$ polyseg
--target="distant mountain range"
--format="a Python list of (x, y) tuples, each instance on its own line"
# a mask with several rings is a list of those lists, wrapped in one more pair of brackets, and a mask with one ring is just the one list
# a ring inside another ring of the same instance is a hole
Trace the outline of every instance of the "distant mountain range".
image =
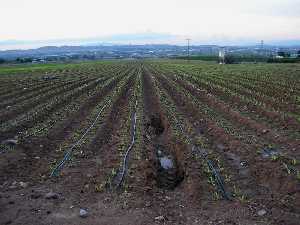
[[(138, 34), (130, 34), (114, 35), (98, 38), (54, 40), (22, 41), (16, 40), (0, 41), (0, 58), (7, 60), (17, 60), (21, 58), (25, 58), (62, 60), (83, 59), (127, 58), (145, 58), (166, 57), (183, 56), (187, 54), (186, 39), (183, 37), (169, 34), (151, 33), (142, 33)], [(261, 48), (260, 41), (253, 41), (241, 39), (232, 40), (223, 38), (225, 40), (218, 40), (216, 39), (208, 41), (196, 41), (196, 38), (191, 41), (190, 50), (192, 55), (217, 55), (219, 50), (219, 46), (226, 46), (227, 51), (242, 54), (259, 54)], [(300, 50), (300, 40), (289, 40), (287, 41), (265, 41), (264, 49), (270, 52), (276, 52), (281, 48), (285, 49), (290, 52), (294, 53)]]
[(85, 45), (77, 46), (46, 46), (34, 49), (29, 49), (19, 50), (21, 49), (12, 50), (0, 51), (0, 58), (11, 60), (18, 58), (34, 57), (35, 58), (43, 57), (62, 56), (68, 56), (68, 57), (76, 55), (91, 55), (99, 57), (111, 57), (115, 58), (122, 57), (129, 57), (135, 54), (139, 55), (152, 54), (155, 52), (161, 55), (161, 54), (165, 55), (170, 53), (174, 53), (179, 51), (186, 50), (186, 47), (181, 47), (174, 45), (162, 45), (156, 44), (154, 45), (97, 45), (83, 46)]
[(0, 50), (24, 49), (28, 49), (37, 48), (45, 46), (87, 46), (104, 45), (108, 46), (115, 45), (142, 44), (155, 44), (170, 43), (174, 44), (174, 40), (178, 37), (173, 35), (168, 34), (152, 33), (140, 33), (136, 34), (122, 34), (91, 38), (73, 39), (67, 39), (45, 40), (10, 40), (0, 41)]
[[(128, 34), (122, 34), (112, 35), (101, 37), (90, 38), (74, 39), (41, 40), (8, 40), (0, 41), (0, 51), (6, 50), (25, 49), (34, 49), (45, 46), (98, 46), (127, 45), (134, 44), (132, 45), (157, 44), (184, 45), (186, 44), (185, 37), (181, 36), (163, 33), (159, 33), (145, 32), (146, 33)], [(241, 46), (250, 45), (256, 45), (260, 42), (258, 40), (230, 39), (213, 38), (209, 40), (198, 40), (196, 38), (191, 41), (193, 45), (208, 45), (212, 44), (217, 45)], [(265, 44), (269, 45), (278, 46), (300, 46), (300, 40), (274, 40), (272, 41), (265, 41)]]

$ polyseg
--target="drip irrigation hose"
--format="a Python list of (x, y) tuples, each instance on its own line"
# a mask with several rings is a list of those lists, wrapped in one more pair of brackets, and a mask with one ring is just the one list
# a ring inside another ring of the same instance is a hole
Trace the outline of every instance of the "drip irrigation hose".
[(193, 144), (192, 149), (192, 153), (195, 154), (200, 154), (201, 158), (206, 161), (207, 164), (209, 168), (212, 173), (218, 187), (218, 188), (224, 199), (229, 200), (231, 200), (231, 198), (230, 194), (228, 194), (225, 188), (225, 186), (222, 178), (218, 171), (215, 167), (212, 161), (208, 158), (208, 154), (207, 153), (202, 151), (196, 146), (194, 144), (193, 138), (188, 135), (184, 130), (183, 126), (179, 123), (177, 119), (174, 114), (173, 118), (179, 128), (184, 136), (188, 140)]
[(117, 188), (120, 187), (123, 182), (125, 176), (127, 165), (128, 158), (129, 154), (135, 143), (136, 135), (136, 127), (137, 115), (137, 111), (138, 101), (136, 100), (135, 106), (135, 110), (133, 118), (133, 131), (131, 141), (131, 143), (127, 150), (123, 159), (122, 169), (120, 173), (119, 174), (120, 179), (119, 180), (116, 186)]
[(211, 160), (206, 158), (206, 160), (207, 164), (211, 171), (215, 179), (215, 180), (217, 183), (219, 190), (224, 198), (227, 200), (231, 200), (231, 197), (226, 190), (225, 187), (223, 180), (221, 176), (217, 170), (215, 168), (212, 161)]
[[(53, 127), (53, 123), (52, 125), (50, 125), (43, 127), (35, 132), (36, 133), (37, 133), (46, 129), (51, 128)], [(84, 84), (77, 88), (79, 90), (81, 90), (86, 87), (89, 86), (86, 82), (85, 84)], [(29, 134), (25, 136), (22, 137), (22, 139), (26, 139), (24, 138), (28, 139), (28, 138), (33, 136), (36, 134), (32, 133), (30, 134)], [(99, 78), (94, 81), (97, 83), (101, 81), (106, 79), (104, 78)], [(23, 122), (27, 119), (24, 119), (19, 122)]]
[[(198, 147), (194, 145), (193, 145), (192, 149), (192, 153), (196, 154), (200, 154), (201, 158), (206, 161), (207, 164), (209, 168), (212, 173), (215, 180), (217, 184), (218, 188), (224, 199), (229, 200), (231, 200), (231, 195), (226, 191), (224, 183), (222, 178), (218, 171), (215, 167), (212, 161), (213, 160), (208, 159), (207, 155), (209, 155), (206, 152), (200, 151)], [(175, 120), (181, 131), (185, 136), (187, 139), (192, 140), (192, 139), (189, 135), (185, 133), (183, 128), (181, 124), (179, 123), (178, 122), (176, 118), (174, 117)]]
[(88, 133), (94, 126), (99, 118), (102, 112), (105, 108), (107, 104), (104, 104), (104, 105), (99, 111), (95, 119), (91, 125), (89, 126), (85, 132), (77, 142), (73, 144), (69, 150), (67, 150), (63, 158), (60, 162), (52, 171), (50, 177), (57, 176), (63, 167), (65, 163), (69, 160), (72, 154), (75, 147), (81, 143), (84, 138)]

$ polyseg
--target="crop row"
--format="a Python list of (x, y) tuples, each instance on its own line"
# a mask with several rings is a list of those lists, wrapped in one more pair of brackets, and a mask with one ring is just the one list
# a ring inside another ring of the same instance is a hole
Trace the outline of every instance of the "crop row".
[[(184, 96), (185, 91), (177, 87), (179, 84), (174, 83), (162, 76), (158, 70), (155, 76), (163, 90), (165, 91), (167, 96), (172, 100), (175, 107), (191, 125), (193, 132), (206, 138), (199, 139), (203, 149), (203, 143), (207, 137), (208, 142), (213, 150), (212, 155), (217, 155), (219, 158), (225, 160), (224, 165), (231, 169), (226, 177), (231, 177), (231, 180), (235, 182), (231, 188), (233, 192), (238, 194), (244, 200), (244, 195), (257, 196), (264, 193), (259, 193), (249, 192), (252, 190), (256, 190), (262, 185), (271, 184), (280, 180), (281, 184), (280, 186), (274, 187), (273, 191), (279, 199), (282, 195), (281, 185), (289, 183), (289, 182), (294, 184), (290, 186), (295, 186), (297, 182), (294, 178), (285, 176), (283, 171), (284, 163), (276, 162), (269, 162), (262, 159), (260, 153), (257, 151), (256, 146), (243, 141), (242, 142), (236, 137), (231, 135), (222, 128), (207, 115), (203, 111), (199, 110), (205, 102), (195, 104), (188, 98)], [(274, 177), (266, 179), (265, 175), (268, 173), (273, 173)], [(275, 169), (270, 166), (273, 165), (279, 166)], [(287, 194), (289, 190), (285, 190), (285, 194)], [(238, 189), (239, 187), (241, 190), (241, 194)], [(187, 131), (191, 130), (187, 127)], [(264, 147), (259, 144), (258, 146)], [(226, 111), (222, 115), (224, 116)]]

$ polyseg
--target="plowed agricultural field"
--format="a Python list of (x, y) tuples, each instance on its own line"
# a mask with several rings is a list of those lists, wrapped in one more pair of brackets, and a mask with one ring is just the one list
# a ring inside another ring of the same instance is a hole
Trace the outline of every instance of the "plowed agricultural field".
[[(10, 67), (0, 67), (0, 224), (142, 224), (241, 224), (262, 224), (295, 225), (300, 223), (300, 64), (281, 64), (223, 65), (178, 61), (108, 61), (65, 65)], [(80, 211), (86, 210), (87, 215), (80, 215)]]

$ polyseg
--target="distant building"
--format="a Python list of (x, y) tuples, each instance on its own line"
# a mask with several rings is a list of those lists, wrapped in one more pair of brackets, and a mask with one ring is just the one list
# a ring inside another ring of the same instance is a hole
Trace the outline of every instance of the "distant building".
[(219, 63), (221, 64), (225, 64), (225, 47), (220, 47), (219, 50)]
[(284, 57), (280, 55), (276, 55), (275, 58), (281, 59), (284, 58)]
[(276, 58), (289, 58), (291, 56), (290, 52), (282, 51), (278, 51), (277, 54)]

